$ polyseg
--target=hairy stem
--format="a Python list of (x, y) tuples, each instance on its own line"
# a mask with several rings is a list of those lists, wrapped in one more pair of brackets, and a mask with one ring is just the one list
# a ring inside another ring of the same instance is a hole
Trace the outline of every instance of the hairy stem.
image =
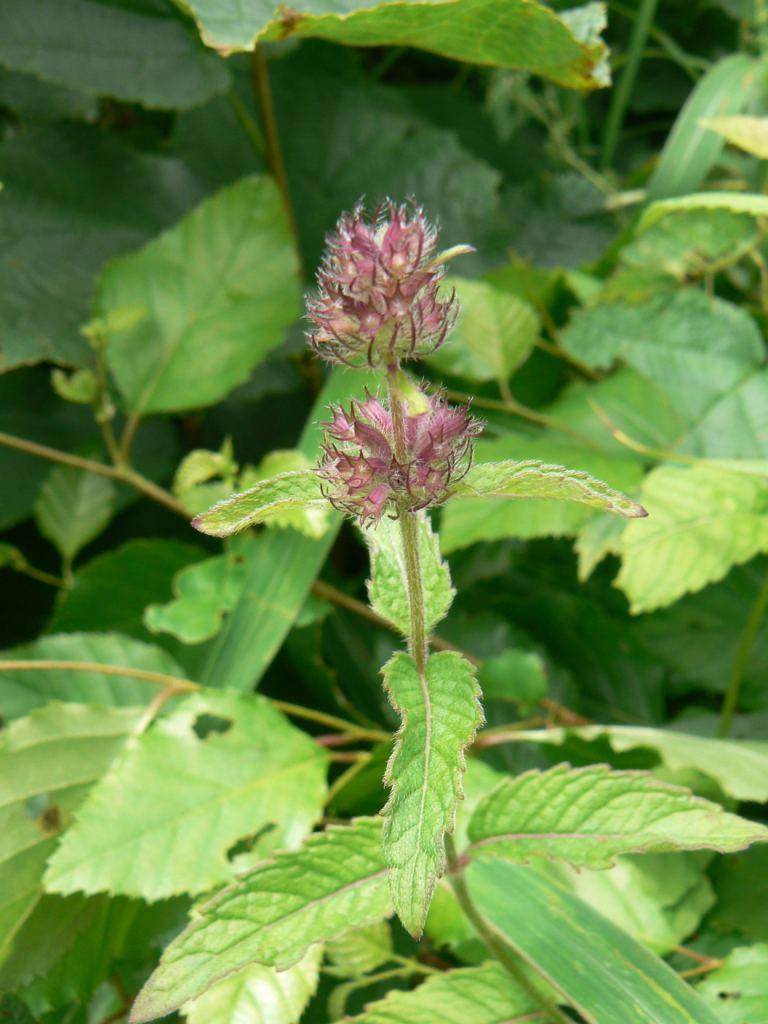
[[(429, 648), (425, 622), (425, 603), (420, 559), (417, 515), (401, 505), (399, 509), (399, 523), (403, 548), (410, 621), (408, 650), (415, 662), (420, 678), (424, 678)], [(404, 404), (397, 388), (397, 370), (389, 370), (387, 378), (389, 403), (393, 429), (395, 456), (398, 463), (402, 466), (407, 462), (407, 452), (405, 432), (405, 415)]]
[(461, 865), (451, 836), (446, 835), (446, 850), (448, 861), (451, 887), (462, 910), (490, 951), (502, 967), (540, 1008), (544, 1014), (544, 1019), (554, 1024), (570, 1024), (569, 1019), (549, 997), (542, 992), (533, 984), (511, 948), (479, 911), (472, 900), (464, 879)]
[(768, 606), (768, 574), (754, 602), (739, 642), (729, 678), (728, 685), (722, 705), (719, 732), (720, 738), (728, 735), (737, 706), (744, 677), (752, 649)]

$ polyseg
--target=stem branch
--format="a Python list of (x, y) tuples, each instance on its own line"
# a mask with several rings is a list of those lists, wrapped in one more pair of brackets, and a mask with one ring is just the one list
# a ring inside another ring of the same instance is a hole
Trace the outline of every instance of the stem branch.
[(543, 1011), (547, 1020), (554, 1024), (570, 1024), (569, 1020), (554, 1002), (534, 985), (508, 943), (496, 931), (479, 911), (472, 900), (467, 887), (451, 835), (446, 835), (446, 849), (452, 889), (462, 910), (492, 954), (512, 978)]
[(719, 736), (724, 738), (728, 735), (737, 706), (744, 677), (752, 649), (768, 606), (768, 574), (765, 579), (752, 607), (737, 648), (721, 710)]

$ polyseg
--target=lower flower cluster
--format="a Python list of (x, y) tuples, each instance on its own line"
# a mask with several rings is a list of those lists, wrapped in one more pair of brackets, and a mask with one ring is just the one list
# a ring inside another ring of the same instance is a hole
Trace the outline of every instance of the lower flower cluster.
[(404, 409), (401, 418), (401, 437), (397, 437), (392, 412), (378, 397), (367, 393), (364, 401), (354, 401), (348, 411), (339, 406), (332, 408), (333, 420), (325, 425), (326, 437), (319, 473), (324, 483), (324, 493), (336, 508), (367, 523), (379, 521), (385, 513), (396, 516), (403, 511), (413, 511), (441, 504), (449, 495), (451, 486), (465, 474), (470, 464), (473, 438), (481, 431), (481, 424), (470, 416), (466, 408), (449, 406), (441, 395), (423, 395), (423, 410), (415, 413)]

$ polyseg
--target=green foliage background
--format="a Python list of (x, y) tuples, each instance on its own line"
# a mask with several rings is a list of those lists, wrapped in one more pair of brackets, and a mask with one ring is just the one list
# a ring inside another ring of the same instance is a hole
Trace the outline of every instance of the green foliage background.
[[(302, 311), (327, 231), (356, 200), (415, 197), (441, 229), (441, 245), (473, 244), (449, 276), (465, 311), (448, 341), (422, 369), (486, 420), (473, 478), (490, 478), (483, 463), (535, 459), (584, 471), (646, 506), (649, 519), (625, 520), (584, 503), (471, 496), (433, 515), (441, 550), (420, 533), (436, 647), (460, 649), (477, 663), (487, 722), (471, 748), (454, 841), (460, 851), (483, 849), (461, 883), (522, 964), (548, 976), (545, 996), (570, 1007), (568, 1019), (607, 1024), (759, 1024), (768, 1020), (767, 847), (757, 845), (768, 799), (768, 373), (766, 366), (768, 9), (762, 0), (647, 0), (569, 7), (558, 0), (432, 0), (430, 4), (313, 0), (282, 8), (262, 0), (0, 0), (0, 881), (0, 1018), (45, 1024), (121, 1022), (167, 946), (210, 895), (280, 850), (243, 888), (225, 889), (174, 945), (138, 1020), (172, 1009), (192, 1024), (314, 1024), (359, 1014), (361, 1022), (492, 1024), (531, 1016), (537, 1003), (500, 968), (442, 881), (418, 944), (394, 921), (380, 854), (385, 769), (398, 723), (382, 689), (381, 667), (398, 649), (408, 616), (388, 525), (372, 537), (373, 573), (360, 534), (327, 508), (275, 506), (265, 525), (223, 543), (195, 534), (189, 520), (216, 501), (287, 470), (303, 473), (310, 499), (323, 410), (366, 386), (365, 373), (324, 373), (304, 350)], [(473, 681), (460, 708), (451, 652), (434, 661), (439, 698), (455, 717), (444, 741), (458, 757), (477, 726)], [(443, 859), (440, 845), (403, 866), (396, 885), (426, 893)], [(404, 736), (393, 766), (401, 796), (422, 768), (413, 734)], [(386, 669), (396, 704), (413, 683), (402, 653)], [(451, 765), (432, 765), (435, 801), (458, 786)], [(262, 887), (291, 902), (291, 923), (269, 916)], [(653, 775), (615, 775), (598, 766), (652, 771)]]

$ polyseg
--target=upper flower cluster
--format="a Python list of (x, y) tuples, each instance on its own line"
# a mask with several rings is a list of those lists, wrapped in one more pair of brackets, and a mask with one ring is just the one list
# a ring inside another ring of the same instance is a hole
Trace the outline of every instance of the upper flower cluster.
[(481, 425), (470, 416), (466, 408), (450, 407), (440, 395), (423, 396), (424, 410), (415, 414), (406, 411), (402, 417), (402, 436), (398, 444), (392, 414), (377, 397), (367, 394), (364, 401), (353, 401), (349, 413), (340, 406), (332, 407), (333, 419), (326, 425), (326, 441), (319, 472), (326, 484), (326, 496), (340, 510), (359, 517), (362, 522), (378, 521), (388, 511), (395, 515), (440, 504), (449, 495), (451, 483), (461, 479), (468, 467), (473, 438), (480, 432)]
[(308, 303), (308, 316), (315, 329), (309, 334), (309, 344), (320, 357), (339, 364), (397, 367), (402, 360), (431, 353), (441, 344), (459, 312), (455, 293), (441, 299), (439, 288), (446, 260), (472, 249), (463, 245), (435, 257), (437, 233), (419, 210), (389, 202), (377, 211), (371, 224), (366, 222), (362, 205), (341, 217), (333, 234), (328, 237), (326, 255), (318, 277), (319, 295)]

